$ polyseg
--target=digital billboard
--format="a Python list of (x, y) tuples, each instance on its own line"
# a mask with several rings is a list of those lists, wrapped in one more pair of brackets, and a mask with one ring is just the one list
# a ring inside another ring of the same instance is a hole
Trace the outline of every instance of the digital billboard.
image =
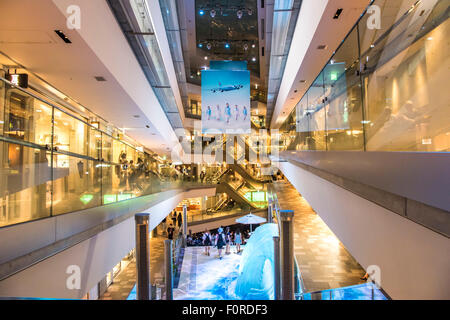
[(202, 83), (201, 87), (202, 103), (202, 132), (208, 134), (248, 134), (251, 132), (250, 115), (250, 71), (246, 70), (203, 70), (201, 75)]

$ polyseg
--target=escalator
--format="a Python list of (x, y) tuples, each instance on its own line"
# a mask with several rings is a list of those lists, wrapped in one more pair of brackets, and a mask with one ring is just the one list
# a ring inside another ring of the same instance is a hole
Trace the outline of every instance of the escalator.
[(238, 173), (240, 175), (253, 186), (257, 188), (261, 187), (264, 183), (268, 183), (271, 181), (268, 179), (263, 179), (257, 178), (250, 174), (242, 165), (238, 164), (230, 164), (229, 166), (233, 171)]
[(224, 179), (220, 179), (222, 180), (217, 184), (216, 191), (216, 192), (221, 193), (227, 193), (229, 197), (231, 197), (235, 202), (250, 208), (252, 209), (256, 209), (257, 208), (252, 202), (245, 198), (245, 196), (240, 192), (238, 191), (245, 185), (245, 181), (240, 184), (236, 189), (231, 185)]

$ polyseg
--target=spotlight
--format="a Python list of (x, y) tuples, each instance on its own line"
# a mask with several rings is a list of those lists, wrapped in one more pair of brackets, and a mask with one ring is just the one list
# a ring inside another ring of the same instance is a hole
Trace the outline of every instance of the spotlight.
[(255, 44), (252, 44), (252, 48), (255, 48)]
[(237, 14), (238, 19), (241, 19), (243, 15), (243, 14), (242, 10), (239, 10), (238, 9)]
[(249, 8), (247, 11), (248, 15), (251, 16), (253, 12), (252, 13), (252, 9)]
[(205, 10), (201, 9), (199, 11), (199, 15), (203, 16), (205, 12), (203, 11)]
[(207, 48), (209, 51), (212, 47), (211, 43), (207, 43)]
[(256, 61), (256, 57), (253, 57), (252, 60), (254, 63)]
[(216, 14), (216, 12), (213, 8), (210, 12), (211, 19), (212, 18), (214, 18)]
[(229, 43), (225, 43), (225, 47), (226, 49), (230, 48), (230, 44)]
[(204, 60), (207, 60), (209, 58), (206, 56), (205, 55)]
[(243, 47), (246, 52), (248, 49), (248, 44), (246, 43), (244, 43)]
[(200, 42), (198, 45), (199, 48), (202, 48), (203, 46), (202, 42), (201, 44)]

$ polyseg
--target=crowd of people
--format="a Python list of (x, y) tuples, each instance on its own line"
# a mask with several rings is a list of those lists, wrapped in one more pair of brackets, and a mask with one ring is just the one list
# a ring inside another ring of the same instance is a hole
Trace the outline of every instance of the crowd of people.
[(217, 248), (218, 256), (219, 260), (220, 259), (224, 258), (222, 253), (225, 248), (224, 254), (226, 255), (231, 254), (231, 247), (235, 246), (235, 253), (240, 254), (242, 250), (241, 245), (245, 244), (246, 240), (249, 236), (249, 230), (246, 228), (241, 232), (240, 228), (236, 227), (224, 227), (222, 226), (217, 229), (211, 230), (212, 231), (206, 230), (203, 233), (189, 234), (187, 238), (187, 246), (204, 246), (204, 254), (210, 256), (211, 254), (211, 247)]

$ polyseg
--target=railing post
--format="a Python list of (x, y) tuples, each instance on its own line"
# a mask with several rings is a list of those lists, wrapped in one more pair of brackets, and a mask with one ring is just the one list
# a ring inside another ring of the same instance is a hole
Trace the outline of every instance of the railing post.
[(274, 300), (280, 300), (281, 298), (281, 286), (280, 279), (281, 281), (280, 268), (281, 257), (280, 254), (280, 239), (278, 236), (274, 236), (276, 237), (273, 237), (274, 251)]
[(267, 218), (268, 223), (273, 223), (273, 203), (270, 201), (268, 204), (268, 220)]
[(183, 238), (183, 242), (182, 242), (184, 249), (187, 245), (187, 204), (183, 205), (183, 222), (182, 226), (183, 226), (182, 232)]
[(295, 300), (294, 271), (294, 262), (293, 239), (293, 221), (294, 211), (288, 210), (280, 210), (281, 240), (281, 292), (282, 300)]
[(136, 277), (136, 282), (137, 300), (149, 300), (150, 296), (150, 291), (149, 287), (150, 281), (150, 260), (149, 258), (150, 254), (149, 231), (149, 214), (141, 213), (135, 215), (136, 235), (136, 266), (137, 270)]
[(164, 244), (165, 250), (165, 284), (166, 300), (173, 300), (173, 268), (172, 247), (172, 240), (165, 240)]

